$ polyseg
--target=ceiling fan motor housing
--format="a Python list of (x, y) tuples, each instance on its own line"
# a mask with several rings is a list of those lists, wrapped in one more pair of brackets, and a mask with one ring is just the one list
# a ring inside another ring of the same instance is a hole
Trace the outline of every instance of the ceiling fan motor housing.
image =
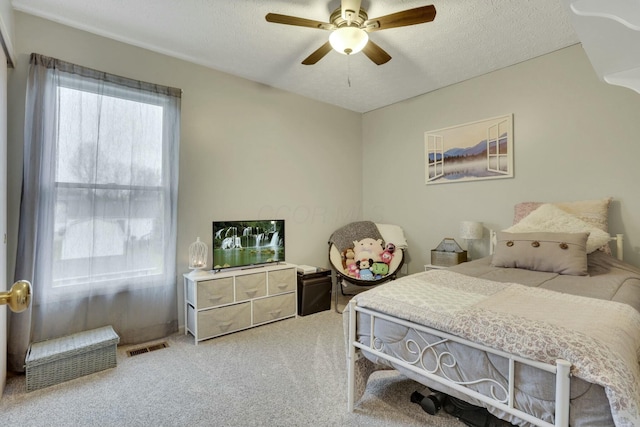
[(330, 16), (330, 22), (338, 28), (346, 26), (355, 26), (361, 28), (364, 22), (368, 20), (368, 16), (365, 10), (361, 8), (356, 16), (355, 12), (351, 14), (351, 23), (346, 19), (342, 15), (341, 8), (337, 8)]

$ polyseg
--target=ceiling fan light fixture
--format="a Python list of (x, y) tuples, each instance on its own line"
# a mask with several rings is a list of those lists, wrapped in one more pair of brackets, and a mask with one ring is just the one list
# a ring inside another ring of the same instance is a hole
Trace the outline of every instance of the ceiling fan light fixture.
[(350, 26), (346, 26), (337, 29), (332, 32), (329, 38), (329, 41), (333, 49), (342, 54), (349, 55), (360, 52), (364, 48), (368, 41), (368, 34), (363, 30), (357, 27)]

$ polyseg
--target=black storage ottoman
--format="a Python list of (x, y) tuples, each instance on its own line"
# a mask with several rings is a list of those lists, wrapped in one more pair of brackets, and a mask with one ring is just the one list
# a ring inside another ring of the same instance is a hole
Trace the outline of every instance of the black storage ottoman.
[(331, 299), (332, 285), (331, 270), (327, 269), (318, 268), (316, 272), (304, 274), (301, 272), (297, 272), (298, 300), (298, 315), (304, 316), (331, 309)]

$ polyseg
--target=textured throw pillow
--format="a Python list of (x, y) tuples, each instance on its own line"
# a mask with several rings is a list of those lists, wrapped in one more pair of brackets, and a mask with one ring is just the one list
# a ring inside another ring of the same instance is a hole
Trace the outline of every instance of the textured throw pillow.
[(609, 243), (610, 237), (608, 233), (568, 213), (562, 209), (551, 204), (543, 204), (528, 215), (519, 222), (503, 231), (514, 233), (541, 232), (578, 233), (589, 233), (586, 250), (588, 254), (605, 245)]
[(588, 274), (586, 245), (589, 233), (555, 233), (545, 232), (523, 233), (510, 233), (501, 231), (496, 233), (497, 241), (491, 264), (498, 267), (517, 268), (547, 272), (552, 272), (567, 275), (583, 276)]
[(524, 218), (543, 204), (545, 202), (522, 202), (514, 205), (514, 212), (513, 225), (517, 224)]
[(589, 224), (607, 233), (609, 232), (608, 225), (608, 214), (609, 208), (612, 198), (607, 198), (599, 200), (588, 200), (569, 202), (563, 202), (553, 203), (554, 205), (575, 216)]
[[(556, 206), (586, 222), (608, 233), (608, 211), (612, 198), (605, 198), (605, 199), (550, 203)], [(516, 224), (533, 211), (545, 203), (543, 202), (529, 202), (520, 202), (514, 206), (514, 213), (513, 224)]]
[[(609, 232), (608, 223), (608, 214), (609, 208), (612, 198), (608, 198), (591, 200), (586, 200), (567, 202), (557, 202), (552, 204), (588, 223), (608, 233)], [(543, 202), (529, 202), (520, 202), (514, 206), (514, 213), (513, 224), (516, 224), (533, 211), (545, 203)], [(608, 243), (599, 248), (599, 249), (610, 255), (611, 251)]]

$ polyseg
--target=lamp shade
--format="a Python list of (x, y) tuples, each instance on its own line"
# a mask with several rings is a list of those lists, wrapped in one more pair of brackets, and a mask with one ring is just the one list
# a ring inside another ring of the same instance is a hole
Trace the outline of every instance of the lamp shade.
[(467, 240), (477, 240), (482, 238), (483, 234), (483, 226), (481, 222), (467, 221), (462, 221), (460, 224), (460, 238)]
[(368, 34), (363, 30), (359, 28), (346, 26), (337, 29), (332, 32), (329, 38), (329, 41), (333, 49), (343, 54), (348, 55), (359, 52), (364, 48), (368, 41)]

